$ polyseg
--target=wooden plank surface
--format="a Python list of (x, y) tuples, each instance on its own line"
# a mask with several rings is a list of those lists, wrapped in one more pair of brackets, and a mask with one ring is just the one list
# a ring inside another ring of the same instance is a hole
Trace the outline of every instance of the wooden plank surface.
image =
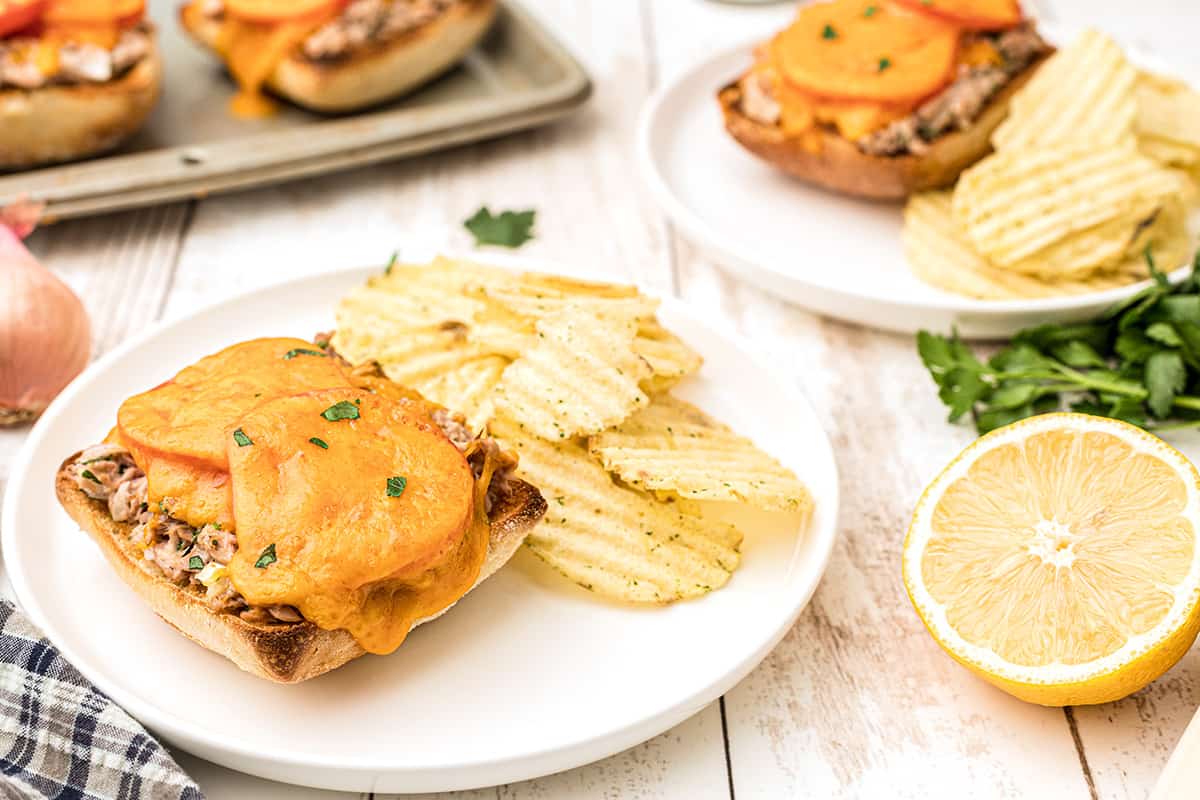
[[(977, 681), (939, 651), (911, 611), (898, 575), (902, 527), (921, 488), (971, 435), (948, 424), (908, 340), (819, 319), (735, 281), (673, 231), (640, 187), (631, 153), (637, 114), (650, 91), (719, 47), (770, 31), (791, 14), (790, 4), (751, 8), (693, 0), (529, 0), (527, 4), (566, 40), (596, 78), (597, 94), (584, 114), (544, 130), (426, 158), (243, 194), (59, 225), (36, 235), (30, 245), (84, 297), (94, 320), (99, 353), (150, 323), (282, 278), (384, 260), (394, 250), (416, 254), (469, 242), (459, 223), (479, 206), (538, 208), (538, 237), (523, 254), (595, 264), (666, 294), (674, 293), (737, 328), (799, 382), (831, 433), (843, 478), (842, 534), (829, 571), (810, 608), (776, 651), (724, 700), (662, 736), (598, 764), (522, 784), (438, 797), (558, 800), (581, 798), (976, 797), (1143, 798), (1200, 699), (1200, 657), (1194, 653), (1151, 688), (1121, 703), (1065, 712), (1025, 705)], [(1175, 3), (1144, 0), (1135, 16), (1115, 1), (1041, 0), (1038, 8), (1068, 22), (1086, 15), (1148, 43), (1162, 40), (1181, 51), (1181, 63), (1200, 65)], [(355, 798), (252, 779), (184, 755), (180, 758), (212, 798)], [(0, 484), (24, 434), (0, 431)]]

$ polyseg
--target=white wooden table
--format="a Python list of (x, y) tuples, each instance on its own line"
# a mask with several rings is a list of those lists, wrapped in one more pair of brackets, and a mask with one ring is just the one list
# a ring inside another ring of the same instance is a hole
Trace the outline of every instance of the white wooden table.
[[(949, 424), (909, 340), (819, 319), (731, 279), (673, 230), (643, 192), (634, 171), (633, 133), (639, 109), (649, 92), (708, 52), (775, 28), (791, 14), (788, 4), (759, 8), (720, 5), (701, 0), (532, 0), (528, 4), (568, 41), (596, 78), (596, 96), (584, 113), (548, 129), (430, 157), (260, 191), (57, 225), (35, 235), (31, 247), (76, 289), (91, 311), (100, 353), (152, 323), (262, 284), (351, 264), (379, 263), (404, 242), (468, 245), (459, 223), (479, 206), (538, 208), (537, 239), (522, 251), (532, 256), (586, 261), (668, 294), (677, 295), (736, 326), (800, 383), (822, 417), (835, 445), (842, 476), (841, 538), (822, 586), (796, 626), (763, 665), (724, 698), (670, 732), (604, 762), (527, 783), (454, 795), (465, 798), (963, 798), (967, 797), (1144, 798), (1200, 699), (1200, 654), (1194, 651), (1153, 686), (1126, 701), (1094, 708), (1050, 709), (1028, 706), (973, 678), (941, 652), (916, 619), (901, 586), (899, 548), (907, 518), (922, 486), (972, 435)], [(1170, 61), (1200, 68), (1194, 42), (1200, 31), (1200, 9), (1177, 0), (1041, 0), (1042, 17), (1072, 22), (1088, 19), (1165, 53)], [(343, 798), (351, 795), (305, 790), (250, 778), (179, 754), (211, 798)], [(0, 486), (23, 437), (21, 431), (0, 433)]]

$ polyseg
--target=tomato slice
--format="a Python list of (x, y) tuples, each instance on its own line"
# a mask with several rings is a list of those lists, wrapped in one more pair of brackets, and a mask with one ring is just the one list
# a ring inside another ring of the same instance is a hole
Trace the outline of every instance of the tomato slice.
[(225, 0), (225, 9), (227, 13), (244, 21), (268, 24), (328, 13), (338, 9), (345, 4), (347, 0)]
[(46, 0), (0, 0), (0, 37), (3, 37), (33, 25), (42, 15), (46, 6)]
[(111, 24), (130, 24), (141, 19), (145, 11), (145, 0), (50, 0), (43, 18), (46, 27), (64, 27)]
[(1019, 0), (894, 0), (913, 10), (940, 18), (970, 30), (985, 31), (1000, 30), (1012, 27), (1022, 22), (1024, 17)]
[(802, 6), (794, 23), (771, 42), (771, 57), (783, 77), (798, 90), (820, 97), (895, 105), (913, 105), (946, 85), (952, 78), (960, 37), (959, 28), (931, 15), (919, 14), (889, 3), (867, 0), (835, 0)]

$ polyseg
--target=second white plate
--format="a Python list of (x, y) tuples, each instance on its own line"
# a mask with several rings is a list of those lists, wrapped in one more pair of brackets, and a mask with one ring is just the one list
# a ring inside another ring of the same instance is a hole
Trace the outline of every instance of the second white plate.
[(679, 387), (682, 394), (745, 433), (798, 472), (817, 498), (816, 516), (802, 533), (794, 516), (739, 514), (746, 537), (743, 565), (726, 587), (703, 598), (659, 609), (607, 603), (561, 579), (526, 552), (435, 623), (419, 628), (392, 657), (367, 657), (297, 687), (275, 685), (243, 673), (228, 661), (191, 643), (161, 621), (116, 577), (89, 538), (60, 510), (54, 496), (54, 474), (64, 457), (104, 437), (123, 398), (170, 377), (185, 364), (235, 341), (266, 335), (309, 336), (332, 325), (335, 299), (366, 280), (370, 272), (357, 270), (302, 279), (239, 297), (152, 331), (102, 358), (59, 397), (38, 424), (13, 466), (2, 516), (4, 563), (21, 605), (63, 654), (100, 688), (155, 732), (192, 753), (227, 766), (277, 780), (354, 791), (421, 792), (463, 789), (530, 778), (603, 758), (657, 734), (698, 711), (743, 678), (783, 636), (809, 599), (825, 567), (835, 537), (838, 485), (833, 455), (815, 415), (799, 391), (745, 345), (675, 301), (664, 301), (660, 318), (706, 357), (702, 373)]
[(1140, 289), (1143, 284), (1083, 296), (1013, 301), (981, 301), (947, 293), (922, 283), (911, 274), (901, 249), (901, 204), (864, 201), (831, 193), (790, 178), (743, 150), (725, 131), (715, 93), (748, 68), (756, 40), (725, 51), (689, 70), (652, 97), (643, 112), (638, 135), (639, 168), (658, 203), (686, 237), (700, 245), (722, 265), (764, 289), (818, 313), (885, 330), (907, 333), (927, 329), (977, 338), (1006, 337), (1031, 324), (1086, 320)]

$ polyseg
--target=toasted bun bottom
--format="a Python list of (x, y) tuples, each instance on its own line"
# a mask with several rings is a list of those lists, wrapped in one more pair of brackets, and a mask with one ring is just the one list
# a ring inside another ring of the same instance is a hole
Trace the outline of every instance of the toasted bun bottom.
[[(321, 675), (365, 653), (345, 630), (326, 631), (309, 622), (272, 624), (248, 622), (233, 614), (212, 612), (198, 591), (175, 585), (144, 559), (139, 549), (129, 540), (134, 524), (114, 522), (105, 503), (89, 498), (76, 486), (67, 470), (80, 454), (76, 454), (62, 464), (56, 478), (56, 493), (61, 504), (74, 521), (93, 538), (115, 571), (159, 616), (191, 640), (231, 660), (243, 670), (278, 683), (296, 683)], [(546, 509), (546, 503), (535, 487), (521, 481), (513, 481), (513, 490), (502, 504), (492, 509), (489, 546), (476, 586), (495, 572), (512, 557)], [(439, 614), (418, 621), (414, 627), (434, 619)]]
[(22, 168), (82, 158), (115, 148), (142, 126), (155, 106), (161, 89), (162, 69), (155, 36), (150, 33), (151, 52), (123, 76), (105, 83), (47, 87), (33, 90), (8, 89), (0, 90), (0, 169)]
[(967, 129), (944, 134), (931, 143), (922, 155), (876, 156), (863, 153), (855, 143), (826, 128), (821, 131), (820, 146), (814, 151), (805, 147), (799, 138), (786, 135), (779, 127), (756, 122), (741, 112), (741, 86), (736, 82), (721, 89), (718, 95), (727, 130), (743, 147), (778, 169), (809, 182), (840, 193), (874, 199), (902, 199), (915, 192), (945, 187), (954, 183), (961, 172), (991, 152), (990, 136), (1007, 115), (1010, 99), (1028, 80), (1040, 64), (1040, 59), (1014, 77), (989, 103), (980, 116)]
[[(457, 64), (483, 36), (497, 14), (497, 0), (463, 0), (430, 22), (398, 36), (360, 48), (344, 58), (327, 61), (312, 61), (297, 51), (282, 60), (267, 81), (268, 88), (277, 95), (312, 110), (330, 113), (353, 111), (399, 96), (423, 84)], [(182, 24), (196, 41), (213, 50), (221, 28), (220, 21), (210, 19), (192, 25), (185, 14)]]

